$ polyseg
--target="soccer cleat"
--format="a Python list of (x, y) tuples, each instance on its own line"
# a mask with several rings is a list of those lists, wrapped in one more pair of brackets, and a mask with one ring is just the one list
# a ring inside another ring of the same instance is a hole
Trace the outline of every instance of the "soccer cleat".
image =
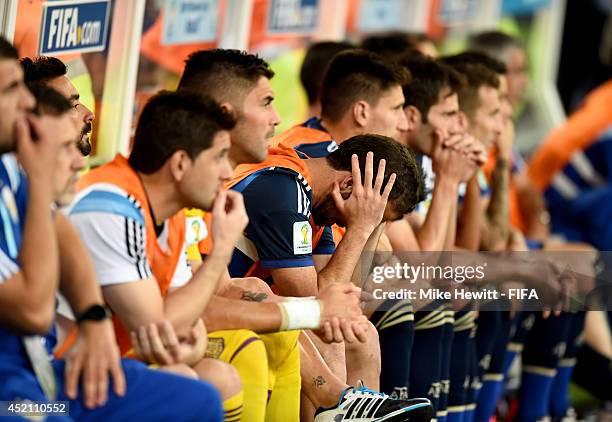
[(402, 400), (391, 399), (388, 395), (362, 387), (358, 388), (348, 387), (342, 394), (337, 405), (331, 408), (320, 408), (316, 411), (314, 422), (339, 422), (343, 421), (352, 422), (429, 422), (433, 416), (433, 408), (431, 402), (425, 398)]

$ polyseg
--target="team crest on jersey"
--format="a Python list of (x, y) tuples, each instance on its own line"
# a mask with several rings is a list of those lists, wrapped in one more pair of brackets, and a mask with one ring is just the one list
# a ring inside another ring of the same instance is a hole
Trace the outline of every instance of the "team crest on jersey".
[(209, 336), (205, 357), (209, 358), (218, 359), (222, 353), (224, 349), (224, 338), (210, 338)]
[(305, 222), (295, 222), (293, 226), (293, 244), (294, 254), (297, 255), (309, 254), (312, 253), (312, 228), (308, 222)]
[(198, 216), (199, 217), (187, 217), (186, 222), (186, 239), (187, 245), (193, 245), (198, 243), (206, 238), (208, 234), (206, 225), (202, 218)]

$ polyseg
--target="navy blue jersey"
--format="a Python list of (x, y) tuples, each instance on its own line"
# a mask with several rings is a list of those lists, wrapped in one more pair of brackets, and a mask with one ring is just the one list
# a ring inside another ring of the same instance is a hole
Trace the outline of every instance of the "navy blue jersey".
[(313, 234), (318, 230), (313, 225), (311, 217), (312, 209), (312, 190), (305, 178), (299, 173), (291, 169), (279, 167), (269, 167), (253, 173), (231, 188), (242, 192), (249, 220), (248, 225), (234, 252), (229, 268), (231, 277), (242, 277), (255, 274), (248, 274), (250, 268), (257, 263), (264, 269), (303, 267), (313, 266), (312, 254), (332, 254), (335, 249), (331, 228), (325, 226), (318, 242)]

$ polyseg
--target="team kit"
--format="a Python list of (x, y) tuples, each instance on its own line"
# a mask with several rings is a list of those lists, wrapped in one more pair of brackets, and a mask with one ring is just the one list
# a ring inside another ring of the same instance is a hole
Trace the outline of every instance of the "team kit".
[[(95, 116), (82, 102), (62, 60), (49, 56), (22, 58), (8, 41), (0, 40), (0, 400), (0, 415), (25, 420), (142, 420), (281, 422), (399, 421), (485, 422), (494, 417), (509, 372), (518, 355), (522, 355), (521, 383), (514, 420), (564, 420), (570, 409), (568, 388), (586, 313), (565, 305), (577, 282), (558, 261), (529, 259), (524, 253), (535, 247), (516, 220), (511, 178), (522, 163), (513, 153), (512, 76), (499, 53), (518, 46), (511, 38), (490, 48), (485, 33), (475, 37), (467, 52), (435, 58), (416, 41), (372, 37), (359, 46), (336, 42), (320, 42), (308, 48), (301, 75), (312, 117), (282, 133), (274, 132), (281, 119), (274, 106), (275, 97), (293, 94), (273, 91), (271, 66), (256, 54), (230, 49), (197, 50), (187, 58), (176, 90), (159, 92), (151, 97), (138, 117), (130, 152), (95, 168), (85, 168)], [(521, 310), (521, 301), (544, 301), (541, 309)], [(98, 34), (92, 26), (83, 36)]]

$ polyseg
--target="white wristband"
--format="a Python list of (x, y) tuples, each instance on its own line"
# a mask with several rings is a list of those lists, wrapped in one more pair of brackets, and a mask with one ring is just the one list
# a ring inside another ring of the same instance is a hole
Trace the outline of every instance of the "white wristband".
[(316, 297), (314, 296), (310, 296), (306, 297), (285, 297), (285, 302), (290, 302), (303, 301), (316, 299)]
[(285, 301), (278, 304), (283, 315), (281, 331), (304, 329), (316, 329), (320, 327), (321, 309), (321, 305), (319, 301), (315, 299), (309, 298), (306, 300), (299, 300)]

